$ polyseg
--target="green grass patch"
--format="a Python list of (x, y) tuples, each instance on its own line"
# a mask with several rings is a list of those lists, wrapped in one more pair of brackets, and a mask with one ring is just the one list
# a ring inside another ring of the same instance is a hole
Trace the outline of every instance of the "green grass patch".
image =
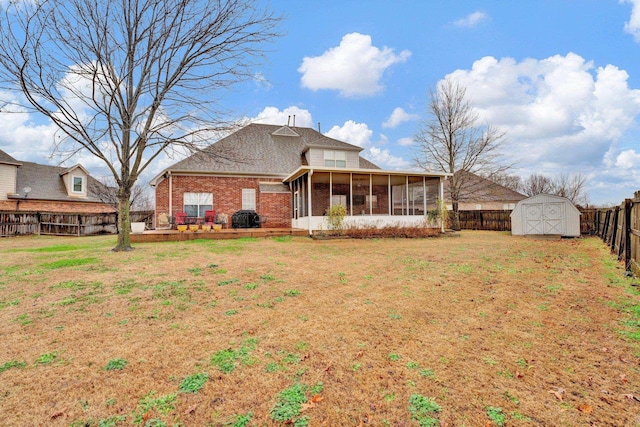
[(257, 343), (257, 339), (253, 338), (249, 338), (241, 343), (240, 347), (237, 349), (230, 348), (218, 351), (210, 358), (210, 363), (218, 368), (223, 373), (228, 374), (235, 370), (239, 362), (245, 365), (252, 365), (255, 361), (251, 354), (256, 349)]
[(411, 415), (411, 419), (417, 421), (420, 427), (435, 427), (440, 425), (439, 420), (433, 416), (441, 411), (441, 407), (432, 399), (419, 394), (412, 394), (409, 399), (409, 404), (408, 409)]
[(501, 407), (495, 407), (489, 406), (485, 408), (487, 415), (492, 422), (498, 426), (504, 426), (506, 419), (506, 417)]
[(180, 391), (184, 393), (197, 393), (204, 385), (208, 379), (208, 373), (198, 373), (186, 377), (180, 384)]
[(119, 358), (115, 358), (117, 359), (111, 359), (107, 364), (104, 369), (107, 371), (117, 370), (121, 370), (125, 368), (128, 363), (127, 360)]
[(34, 363), (34, 364), (43, 365), (47, 365), (52, 363), (57, 360), (58, 356), (57, 352), (52, 352), (50, 353), (45, 353), (40, 356)]
[(86, 265), (98, 263), (98, 258), (94, 257), (89, 257), (85, 258), (63, 259), (52, 262), (40, 264), (40, 267), (51, 270), (55, 269), (76, 267)]
[(0, 373), (1, 373), (10, 369), (17, 368), (23, 368), (27, 366), (26, 362), (22, 361), (14, 360), (10, 360), (12, 361), (5, 362), (4, 364), (0, 365)]
[(42, 253), (48, 253), (65, 252), (84, 249), (88, 246), (84, 245), (58, 244), (56, 245), (46, 246), (38, 248), (24, 249), (14, 249), (9, 252), (19, 252)]
[(307, 398), (305, 394), (306, 388), (303, 384), (297, 383), (279, 393), (277, 401), (271, 409), (270, 412), (270, 418), (275, 421), (293, 423), (295, 426), (301, 418), (300, 416), (300, 412), (302, 408), (302, 404), (306, 402)]
[[(175, 410), (175, 408), (177, 393), (170, 394), (156, 397), (156, 391), (152, 391), (141, 398), (139, 402), (138, 407), (134, 415), (134, 424), (142, 424), (145, 419), (145, 415), (152, 410), (155, 411), (161, 415), (166, 415)], [(147, 420), (144, 425), (146, 427), (147, 425), (158, 426), (157, 421), (154, 425), (149, 422), (153, 420)]]

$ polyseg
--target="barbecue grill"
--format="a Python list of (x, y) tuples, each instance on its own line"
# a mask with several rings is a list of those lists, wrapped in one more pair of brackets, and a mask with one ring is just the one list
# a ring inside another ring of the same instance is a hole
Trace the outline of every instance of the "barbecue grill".
[(232, 219), (231, 224), (234, 229), (239, 228), (259, 228), (262, 222), (260, 217), (255, 211), (251, 210), (239, 210), (232, 215)]

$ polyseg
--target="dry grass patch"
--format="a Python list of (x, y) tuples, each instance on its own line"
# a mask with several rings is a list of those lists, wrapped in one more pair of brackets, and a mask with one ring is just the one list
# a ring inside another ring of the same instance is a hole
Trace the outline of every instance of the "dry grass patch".
[(212, 240), (140, 245), (131, 253), (112, 253), (113, 236), (77, 239), (37, 237), (0, 240), (0, 320), (3, 344), (0, 348), (0, 410), (5, 425), (97, 426), (347, 426), (638, 425), (640, 409), (640, 300), (632, 282), (598, 239), (542, 241), (489, 232), (463, 232), (459, 238), (314, 241), (308, 238)]

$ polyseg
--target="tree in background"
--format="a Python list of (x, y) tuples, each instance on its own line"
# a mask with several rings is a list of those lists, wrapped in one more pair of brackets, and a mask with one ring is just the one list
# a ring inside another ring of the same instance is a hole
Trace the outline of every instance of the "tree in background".
[(533, 196), (539, 194), (550, 194), (565, 197), (570, 200), (573, 204), (584, 206), (588, 205), (588, 194), (585, 189), (586, 177), (579, 173), (571, 175), (562, 173), (553, 178), (538, 174), (533, 174), (523, 181), (521, 191), (528, 196)]
[(475, 181), (472, 175), (489, 176), (504, 173), (509, 167), (499, 163), (501, 155), (500, 149), (505, 141), (505, 133), (491, 124), (480, 125), (478, 114), (473, 110), (466, 97), (466, 89), (453, 79), (448, 78), (438, 83), (436, 90), (431, 90), (427, 116), (420, 126), (415, 139), (418, 148), (415, 160), (418, 166), (427, 171), (438, 171), (454, 174), (450, 179), (448, 196), (452, 205), (452, 225), (454, 230), (460, 230), (458, 205), (461, 199), (471, 190), (467, 187)]
[(161, 154), (177, 149), (197, 150), (203, 147), (212, 133), (230, 129), (231, 123), (219, 102), (225, 89), (254, 75), (253, 67), (262, 57), (263, 44), (278, 35), (275, 29), (282, 19), (252, 0), (42, 0), (4, 2), (0, 16), (0, 78), (5, 90), (17, 91), (24, 103), (51, 120), (59, 128), (53, 149), (65, 159), (87, 153), (101, 160), (110, 171), (117, 186), (119, 216), (118, 241), (114, 250), (130, 250), (130, 222), (129, 215), (131, 192), (141, 173)]
[(554, 185), (551, 179), (543, 175), (539, 174), (532, 174), (522, 182), (521, 190), (525, 195), (530, 196), (541, 194), (552, 194)]

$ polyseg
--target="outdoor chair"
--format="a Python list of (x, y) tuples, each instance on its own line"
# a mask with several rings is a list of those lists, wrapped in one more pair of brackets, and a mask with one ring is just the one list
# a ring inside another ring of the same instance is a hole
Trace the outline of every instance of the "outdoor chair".
[(205, 219), (204, 223), (207, 225), (213, 225), (216, 221), (216, 211), (214, 210), (206, 210), (205, 213)]
[(183, 225), (187, 224), (187, 214), (184, 212), (177, 212), (175, 215), (175, 224), (178, 225)]
[(167, 229), (171, 228), (171, 224), (168, 215), (165, 213), (160, 213), (158, 216), (157, 229)]

